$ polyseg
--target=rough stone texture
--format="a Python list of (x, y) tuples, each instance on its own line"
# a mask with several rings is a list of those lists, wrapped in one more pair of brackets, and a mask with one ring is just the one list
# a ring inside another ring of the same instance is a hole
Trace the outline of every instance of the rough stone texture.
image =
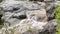
[[(3, 7), (3, 11), (4, 13), (2, 13), (3, 14), (2, 20), (8, 21), (6, 21), (11, 23), (16, 20), (14, 20), (10, 22), (11, 19), (15, 18), (16, 19), (17, 18), (18, 20), (17, 20), (17, 23), (20, 20), (24, 19), (21, 16), (24, 16), (26, 18), (25, 14), (26, 15), (26, 11), (31, 11), (31, 10), (39, 10), (43, 12), (44, 11), (46, 13), (45, 9), (44, 9), (45, 4), (41, 2), (40, 5), (32, 2), (26, 2), (26, 1), (23, 2), (23, 1), (20, 1), (18, 2), (18, 1), (12, 1), (13, 0), (7, 1), (0, 6), (0, 7)], [(12, 1), (11, 3), (10, 1)], [(6, 3), (8, 3), (6, 4)], [(42, 3), (42, 4), (41, 3)], [(1, 12), (2, 12), (2, 11)], [(22, 18), (22, 19), (21, 18)]]
[(46, 10), (44, 9), (40, 10), (39, 10), (27, 11), (26, 14), (28, 19), (37, 20), (35, 21), (43, 22), (47, 22)]
[[(51, 15), (52, 11), (51, 7), (54, 7), (51, 5), (49, 6), (50, 8), (46, 10), (45, 7), (46, 6), (44, 2), (36, 2), (38, 3), (33, 2), (21, 1), (17, 1), (11, 0), (7, 1), (7, 0), (5, 2), (0, 5), (0, 9), (1, 13), (0, 14), (4, 15), (1, 17), (1, 20), (5, 21), (4, 22), (4, 26), (1, 30), (0, 28), (0, 34), (55, 34), (56, 32), (57, 27), (57, 23), (56, 20), (49, 20), (48, 22), (48, 19), (50, 16), (49, 17), (45, 14), (50, 14)], [(51, 10), (51, 11), (50, 12), (50, 10)], [(54, 14), (53, 13), (53, 15), (54, 15)]]
[(49, 20), (51, 20), (55, 18), (54, 15), (55, 17), (54, 12), (53, 10), (58, 6), (54, 3), (48, 3), (51, 5), (48, 5), (47, 9), (46, 7), (47, 17), (49, 17)]

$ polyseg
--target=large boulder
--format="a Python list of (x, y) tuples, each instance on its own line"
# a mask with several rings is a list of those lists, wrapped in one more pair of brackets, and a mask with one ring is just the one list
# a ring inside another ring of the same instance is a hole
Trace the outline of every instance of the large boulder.
[[(2, 29), (0, 29), (0, 34), (50, 34), (50, 33), (52, 34), (55, 34), (56, 33), (56, 26), (57, 26), (57, 22), (55, 22), (55, 20), (47, 21), (47, 16), (46, 13), (47, 13), (45, 9), (45, 3), (44, 2), (37, 2), (36, 4), (35, 2), (27, 2), (27, 1), (14, 1), (14, 0), (9, 0), (10, 1), (6, 0), (4, 3), (1, 3), (0, 7), (1, 7), (1, 10), (0, 11), (1, 11), (1, 13), (3, 16), (2, 16), (1, 20), (3, 20), (4, 21), (4, 27)], [(53, 33), (50, 32), (53, 32)], [(2, 11), (4, 11), (2, 12)], [(3, 9), (2, 9), (3, 8)], [(53, 30), (53, 31), (52, 31)]]
[[(19, 23), (19, 21), (21, 21), (23, 19), (27, 18), (26, 13), (27, 11), (31, 11), (31, 10), (41, 10), (41, 12), (44, 11), (46, 12), (45, 9), (44, 9), (45, 7), (44, 6), (45, 6), (45, 3), (42, 2), (40, 2), (40, 4), (37, 4), (33, 2), (27, 2), (27, 1), (13, 1), (13, 0), (10, 0), (8, 1), (6, 0), (7, 1), (1, 4), (0, 7), (4, 9), (1, 9), (1, 12), (4, 12), (2, 13), (4, 15), (2, 16), (2, 20), (5, 21), (11, 24), (14, 23), (15, 19)], [(17, 24), (16, 22), (15, 23)], [(14, 19), (14, 20), (13, 19)], [(13, 20), (13, 21), (12, 20)]]

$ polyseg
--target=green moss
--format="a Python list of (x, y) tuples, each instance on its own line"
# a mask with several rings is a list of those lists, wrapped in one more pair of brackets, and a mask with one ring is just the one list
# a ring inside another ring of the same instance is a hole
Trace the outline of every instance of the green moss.
[(57, 8), (54, 10), (55, 15), (55, 19), (56, 18), (58, 23), (58, 27), (57, 31), (59, 31), (55, 34), (60, 34), (60, 3)]
[(60, 24), (58, 24), (58, 25), (57, 33), (55, 34), (60, 34)]
[(55, 17), (58, 21), (60, 24), (60, 5), (58, 5), (58, 6), (54, 11), (54, 12), (56, 16)]

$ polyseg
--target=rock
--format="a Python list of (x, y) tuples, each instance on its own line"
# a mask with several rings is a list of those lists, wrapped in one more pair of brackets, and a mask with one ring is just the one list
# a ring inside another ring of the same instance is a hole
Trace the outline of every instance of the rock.
[(53, 2), (57, 0), (55, 0), (43, 0), (47, 2)]
[[(49, 23), (47, 23), (44, 27), (43, 25), (44, 29), (35, 31), (30, 31), (29, 33), (29, 31), (22, 33), (25, 34), (55, 34), (56, 33), (57, 25), (56, 19), (52, 19), (54, 20), (49, 21)], [(37, 24), (36, 23), (36, 25), (37, 25)], [(32, 28), (32, 30), (33, 30), (33, 29)]]
[[(13, 34), (19, 32), (23, 34), (25, 32), (31, 29), (30, 28), (32, 29), (33, 32), (36, 31), (37, 32), (37, 30), (40, 30), (41, 31), (43, 28), (44, 25), (46, 25), (47, 23), (44, 23), (44, 22), (36, 22), (31, 20), (28, 20), (28, 19), (23, 19), (19, 24), (16, 25), (8, 28), (7, 30), (9, 34), (9, 31), (11, 31), (10, 33), (12, 33), (12, 31), (13, 31)], [(11, 31), (11, 30), (13, 30)], [(5, 30), (4, 30), (5, 31)], [(3, 31), (2, 32), (3, 32)]]
[(1, 22), (1, 17), (4, 15), (0, 14), (0, 20)]
[(60, 1), (56, 1), (57, 4), (60, 4)]
[(55, 8), (56, 10), (57, 4), (55, 3), (48, 3), (51, 5), (48, 5), (47, 9), (46, 7), (46, 12), (48, 19), (48, 21), (54, 19), (55, 19), (54, 10)]
[(19, 23), (21, 21), (18, 19), (14, 18), (10, 18), (8, 21), (8, 24), (9, 22), (10, 26), (13, 26)]
[[(15, 18), (11, 18), (13, 15), (13, 13), (9, 12), (5, 12), (5, 14), (2, 18), (2, 20), (3, 20), (9, 23), (11, 25), (9, 26), (14, 26), (16, 24), (20, 22), (20, 20)], [(14, 24), (13, 25), (13, 23), (14, 23)]]
[(43, 21), (41, 22), (47, 22), (47, 18), (45, 9), (41, 9), (43, 10), (39, 10), (27, 11), (26, 14), (28, 19), (36, 20), (37, 21), (41, 21), (39, 22)]
[[(4, 8), (3, 9), (4, 14), (3, 12), (2, 15), (3, 13), (2, 19), (3, 21), (10, 22), (11, 25), (13, 25), (11, 23), (14, 23), (15, 20), (17, 21), (19, 21), (23, 19), (27, 18), (26, 13), (26, 11), (33, 10), (42, 10), (40, 11), (44, 10), (45, 11), (44, 7), (44, 3), (41, 2), (40, 5), (33, 2), (20, 1), (9, 0), (9, 1), (6, 0), (6, 2), (2, 3), (0, 7)], [(12, 19), (16, 19), (14, 20)], [(41, 5), (41, 3), (42, 3), (42, 4)], [(11, 20), (12, 20), (12, 21), (11, 22)], [(15, 21), (15, 23), (16, 23), (16, 22)]]
[[(3, 15), (1, 19), (4, 21), (5, 25), (0, 31), (1, 34), (51, 34), (49, 33), (53, 34), (57, 32), (55, 32), (56, 30), (57, 21), (56, 23), (55, 20), (54, 20), (49, 21), (51, 20), (47, 21), (47, 17), (46, 13), (48, 13), (51, 14), (49, 13), (50, 11), (48, 12), (46, 12), (45, 8), (45, 3), (43, 2), (36, 2), (38, 3), (32, 2), (23, 1), (19, 1), (9, 0), (10, 1), (6, 0), (5, 2), (0, 5), (0, 7), (2, 7), (0, 11), (3, 13), (0, 14), (4, 14)], [(50, 10), (51, 9), (51, 5), (50, 8), (47, 10)], [(51, 13), (52, 13), (52, 9), (51, 11)], [(53, 33), (50, 32), (54, 31), (53, 32)], [(2, 10), (2, 8), (3, 8), (3, 9)], [(3, 11), (4, 12), (2, 12), (2, 11)], [(50, 17), (50, 16), (49, 15), (49, 17)], [(6, 24), (7, 24), (7, 25), (6, 26)], [(8, 25), (10, 26), (7, 26)]]
[[(10, 10), (14, 9), (11, 7), (18, 7), (19, 8), (24, 7), (28, 9), (37, 9), (41, 8), (42, 6), (40, 8), (40, 5), (41, 5), (43, 4), (38, 5), (38, 4), (31, 2), (27, 2), (23, 1), (25, 2), (21, 1), (12, 1), (12, 5), (11, 2), (7, 1), (0, 6), (2, 7), (6, 10), (8, 10), (12, 9)], [(43, 2), (42, 1), (42, 3), (43, 3)], [(7, 3), (7, 4), (6, 5), (6, 3)], [(21, 5), (21, 3), (22, 3), (22, 4)], [(44, 6), (43, 7), (44, 9)]]
[(49, 21), (49, 23), (45, 25), (47, 27), (44, 27), (45, 31), (47, 30), (47, 33), (46, 34), (49, 32), (49, 34), (55, 34), (56, 32), (57, 27), (57, 23), (56, 19), (52, 19), (54, 20)]
[(57, 20), (55, 19), (48, 21), (51, 22), (55, 25), (53, 26), (57, 26)]

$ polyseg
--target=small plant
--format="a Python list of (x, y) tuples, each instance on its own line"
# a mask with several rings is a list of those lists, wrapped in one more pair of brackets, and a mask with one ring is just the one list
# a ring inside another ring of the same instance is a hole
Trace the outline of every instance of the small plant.
[(3, 23), (4, 22), (0, 21), (0, 29), (3, 27)]
[(0, 30), (3, 26), (4, 25), (0, 25)]
[(29, 27), (28, 32), (35, 32), (36, 30), (36, 28), (33, 28)]
[(33, 29), (29, 27), (29, 28), (28, 32), (32, 32)]
[(56, 18), (58, 23), (58, 27), (57, 31), (59, 31), (55, 34), (60, 34), (60, 3), (57, 8), (54, 10), (55, 15), (55, 19)]
[(55, 17), (60, 24), (60, 5), (58, 5), (58, 6), (54, 11), (54, 12), (56, 16)]

